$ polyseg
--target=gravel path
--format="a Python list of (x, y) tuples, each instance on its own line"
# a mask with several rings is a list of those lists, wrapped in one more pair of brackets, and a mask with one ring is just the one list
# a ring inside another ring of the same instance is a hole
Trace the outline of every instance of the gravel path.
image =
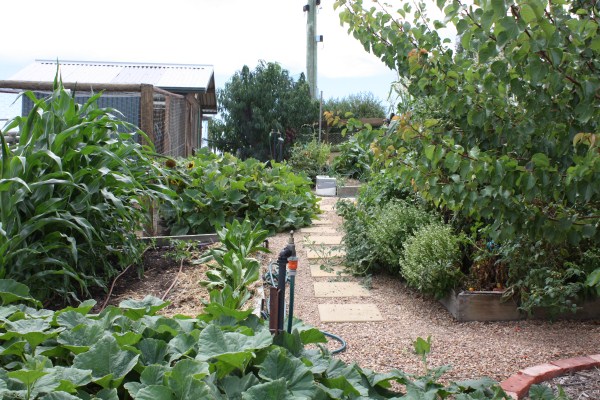
[[(412, 341), (419, 337), (432, 337), (432, 352), (428, 358), (429, 366), (452, 365), (452, 370), (445, 376), (445, 380), (458, 380), (487, 376), (500, 381), (521, 369), (546, 362), (574, 356), (600, 353), (600, 321), (579, 322), (575, 321), (559, 321), (554, 323), (543, 321), (481, 322), (456, 322), (443, 306), (435, 300), (424, 297), (408, 288), (395, 277), (373, 276), (371, 283), (371, 296), (362, 298), (314, 298), (313, 282), (319, 280), (361, 280), (353, 277), (313, 278), (310, 273), (306, 256), (306, 246), (302, 245), (304, 235), (298, 231), (295, 235), (299, 263), (295, 295), (295, 316), (314, 326), (342, 337), (348, 344), (347, 350), (338, 356), (346, 362), (357, 362), (361, 367), (383, 372), (396, 368), (411, 373), (423, 372), (420, 360), (412, 353)], [(384, 319), (382, 322), (322, 323), (319, 318), (317, 304), (338, 304), (342, 303), (376, 303)], [(287, 242), (289, 234), (283, 233), (268, 240), (274, 259)], [(341, 232), (341, 221), (334, 211), (326, 211), (321, 218), (331, 219)], [(323, 198), (320, 204), (335, 204), (337, 198)], [(336, 342), (330, 348), (337, 348)]]

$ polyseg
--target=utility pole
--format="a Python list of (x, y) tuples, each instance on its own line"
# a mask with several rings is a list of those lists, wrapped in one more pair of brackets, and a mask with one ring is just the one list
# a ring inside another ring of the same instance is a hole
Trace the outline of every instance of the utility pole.
[(308, 4), (304, 6), (303, 10), (307, 13), (307, 33), (306, 64), (307, 79), (311, 96), (315, 99), (318, 99), (317, 86), (317, 43), (323, 41), (323, 36), (316, 36), (317, 22), (317, 8), (321, 2), (320, 0), (308, 0)]

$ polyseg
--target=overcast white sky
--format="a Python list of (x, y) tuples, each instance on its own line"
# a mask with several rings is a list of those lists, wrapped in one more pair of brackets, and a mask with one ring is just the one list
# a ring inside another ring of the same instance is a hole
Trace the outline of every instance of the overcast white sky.
[[(177, 63), (214, 65), (217, 88), (222, 86), (233, 74), (247, 64), (253, 70), (259, 60), (278, 62), (295, 78), (306, 69), (306, 13), (302, 12), (307, 0), (161, 0), (105, 0), (99, 1), (69, 0), (1, 0), (0, 5), (0, 79), (8, 79), (14, 73), (36, 59)], [(340, 26), (338, 15), (333, 9), (333, 0), (323, 0), (317, 17), (318, 33), (324, 35), (324, 42), (318, 45), (318, 85), (325, 98), (340, 97), (361, 92), (369, 92), (386, 101), (390, 86), (396, 75), (374, 56), (365, 52), (361, 45)]]

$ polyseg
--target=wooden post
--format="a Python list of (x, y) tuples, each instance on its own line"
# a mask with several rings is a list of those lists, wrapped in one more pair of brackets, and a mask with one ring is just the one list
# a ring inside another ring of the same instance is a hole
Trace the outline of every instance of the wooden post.
[(141, 92), (140, 111), (141, 115), (140, 122), (140, 129), (145, 133), (152, 144), (155, 145), (155, 138), (153, 126), (154, 115), (153, 86), (148, 84), (141, 84)]
[[(154, 124), (154, 104), (153, 97), (154, 95), (153, 86), (148, 84), (141, 84), (140, 115), (140, 128), (148, 137), (148, 139), (153, 146), (155, 145)], [(145, 232), (150, 235), (155, 236), (158, 231), (158, 206), (156, 202), (148, 199), (149, 224), (145, 227)]]

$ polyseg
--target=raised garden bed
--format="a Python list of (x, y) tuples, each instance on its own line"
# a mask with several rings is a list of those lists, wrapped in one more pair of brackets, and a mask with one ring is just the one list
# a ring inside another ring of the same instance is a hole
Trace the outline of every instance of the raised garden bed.
[[(503, 298), (503, 292), (491, 291), (463, 291), (459, 292), (453, 291), (451, 293), (440, 300), (440, 301), (458, 321), (505, 321), (525, 319), (529, 317), (527, 314), (520, 311), (515, 300)], [(544, 310), (536, 310), (530, 318), (535, 319), (575, 319), (579, 320), (596, 319), (600, 319), (600, 299), (596, 299), (585, 302), (580, 310), (575, 313), (566, 313), (553, 316)]]
[(345, 186), (341, 186), (337, 188), (337, 196), (340, 197), (356, 197), (361, 186), (359, 185), (349, 185)]

